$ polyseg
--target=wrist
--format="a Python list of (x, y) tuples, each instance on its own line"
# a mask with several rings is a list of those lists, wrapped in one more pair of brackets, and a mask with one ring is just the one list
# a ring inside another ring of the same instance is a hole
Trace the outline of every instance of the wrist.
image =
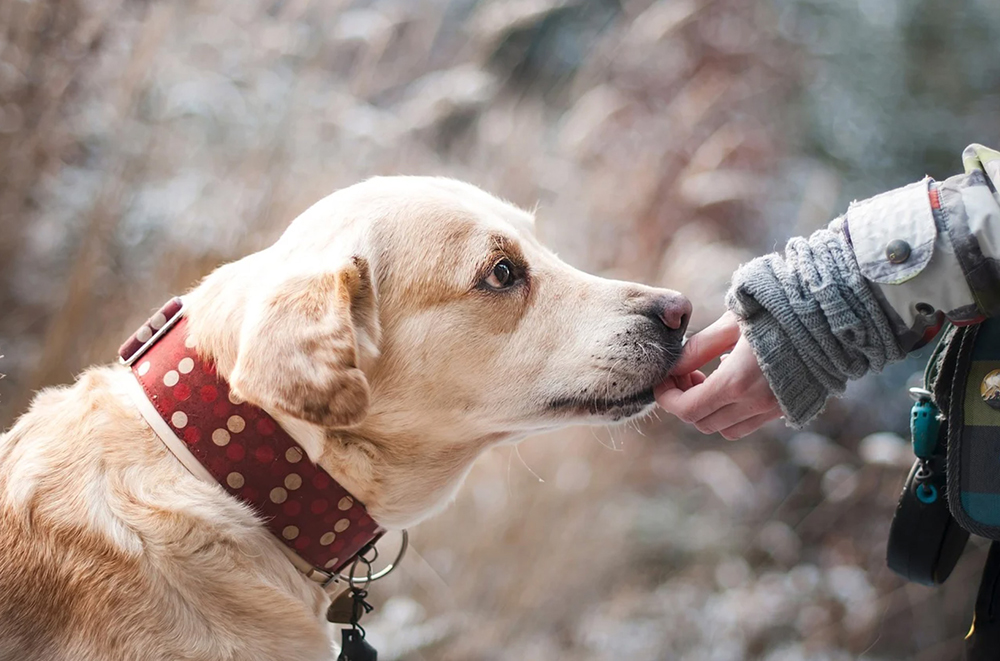
[(807, 364), (795, 349), (788, 334), (783, 330), (775, 317), (764, 312), (754, 316), (740, 319), (741, 329), (751, 348), (759, 366), (789, 425), (798, 428), (805, 425), (823, 410), (826, 400), (833, 393), (812, 375)]

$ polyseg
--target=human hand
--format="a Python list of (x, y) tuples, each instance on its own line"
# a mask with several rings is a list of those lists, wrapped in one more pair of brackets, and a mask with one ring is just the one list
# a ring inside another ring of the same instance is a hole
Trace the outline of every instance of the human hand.
[[(731, 312), (727, 312), (703, 331), (689, 338), (681, 358), (666, 381), (655, 389), (656, 400), (663, 409), (707, 434), (718, 431), (728, 440), (736, 440), (754, 432), (766, 423), (783, 415), (780, 407), (766, 380), (747, 340), (742, 336), (736, 317)], [(708, 377), (696, 370), (716, 357), (723, 357), (721, 365)], [(722, 354), (731, 350), (727, 357)]]

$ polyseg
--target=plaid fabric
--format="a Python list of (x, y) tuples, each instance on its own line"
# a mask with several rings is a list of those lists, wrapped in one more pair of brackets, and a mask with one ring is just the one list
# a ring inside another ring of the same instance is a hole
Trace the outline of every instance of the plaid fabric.
[(991, 319), (977, 326), (965, 329), (956, 336), (958, 342), (955, 378), (950, 381), (964, 389), (960, 392), (953, 392), (949, 414), (948, 469), (949, 478), (948, 489), (949, 505), (957, 521), (970, 532), (993, 539), (1000, 539), (1000, 319)]

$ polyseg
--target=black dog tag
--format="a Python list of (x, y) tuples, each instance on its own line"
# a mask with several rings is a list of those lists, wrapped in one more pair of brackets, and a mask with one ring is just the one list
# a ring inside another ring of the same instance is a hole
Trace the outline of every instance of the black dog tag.
[(342, 649), (337, 661), (377, 661), (377, 651), (366, 641), (362, 630), (355, 628), (344, 629), (342, 633)]

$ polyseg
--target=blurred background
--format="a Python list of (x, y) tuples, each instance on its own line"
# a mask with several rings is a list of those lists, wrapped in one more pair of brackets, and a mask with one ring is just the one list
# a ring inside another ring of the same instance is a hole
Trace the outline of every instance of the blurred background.
[[(66, 381), (88, 364), (111, 361), (119, 342), (170, 295), (182, 292), (213, 268), (269, 244), (300, 211), (333, 190), (376, 174), (440, 174), (467, 180), (525, 207), (538, 207), (540, 235), (570, 263), (587, 270), (681, 289), (698, 305), (692, 327), (701, 328), (720, 313), (728, 278), (738, 264), (826, 223), (857, 199), (930, 175), (942, 179), (961, 170), (960, 151), (969, 142), (1000, 145), (1000, 4), (991, 0), (305, 0), (0, 0), (0, 373), (0, 426), (7, 427), (39, 387)], [(923, 366), (921, 355), (852, 386), (806, 433), (773, 426), (737, 444), (698, 435), (662, 415), (624, 428), (566, 430), (482, 458), (451, 509), (414, 531), (414, 552), (396, 575), (374, 591), (379, 607), (367, 628), (383, 660), (640, 660), (955, 659), (967, 628), (986, 546), (974, 541), (946, 586), (934, 589), (905, 584), (883, 566), (888, 524), (908, 466), (906, 381)]]

